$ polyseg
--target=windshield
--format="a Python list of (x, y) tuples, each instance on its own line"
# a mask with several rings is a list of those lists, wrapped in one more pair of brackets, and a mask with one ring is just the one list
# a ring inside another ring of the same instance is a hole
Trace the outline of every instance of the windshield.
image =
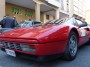
[(48, 24), (60, 24), (65, 22), (68, 21), (68, 18), (64, 18), (62, 19), (52, 20), (52, 21), (45, 23)]

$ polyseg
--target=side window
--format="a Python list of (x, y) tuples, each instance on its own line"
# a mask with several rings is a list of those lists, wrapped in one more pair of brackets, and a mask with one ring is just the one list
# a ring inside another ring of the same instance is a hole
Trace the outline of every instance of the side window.
[(28, 27), (32, 26), (32, 22), (30, 21), (28, 21), (26, 27)]
[(82, 21), (76, 20), (76, 21), (78, 25), (79, 26), (83, 24), (83, 22)]
[(75, 26), (79, 26), (76, 20), (75, 19), (74, 24)]
[(36, 26), (41, 24), (41, 22), (34, 21), (33, 24), (33, 26)]
[(39, 22), (34, 21), (33, 24), (35, 25)]
[(34, 20), (32, 23), (32, 26), (34, 26)]
[(32, 26), (32, 21), (29, 21), (29, 26)]
[(40, 23), (41, 22), (33, 21), (32, 25), (34, 26)]

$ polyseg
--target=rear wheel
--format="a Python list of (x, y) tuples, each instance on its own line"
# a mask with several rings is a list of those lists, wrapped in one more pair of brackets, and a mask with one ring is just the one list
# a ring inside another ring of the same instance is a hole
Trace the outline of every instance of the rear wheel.
[(75, 58), (77, 54), (78, 44), (78, 40), (77, 36), (75, 32), (71, 31), (71, 33), (70, 33), (67, 45), (64, 57), (66, 60), (71, 60), (75, 59)]

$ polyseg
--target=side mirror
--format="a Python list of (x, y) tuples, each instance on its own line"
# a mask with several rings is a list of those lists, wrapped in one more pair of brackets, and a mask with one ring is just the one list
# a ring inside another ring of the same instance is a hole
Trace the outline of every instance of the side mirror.
[(89, 25), (85, 22), (79, 26), (79, 28), (82, 27)]

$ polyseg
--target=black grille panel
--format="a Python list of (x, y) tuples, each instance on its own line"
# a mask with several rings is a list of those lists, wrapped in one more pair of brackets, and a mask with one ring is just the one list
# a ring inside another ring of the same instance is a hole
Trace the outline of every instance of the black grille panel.
[(15, 48), (15, 45), (11, 43), (9, 43), (10, 48)]
[(21, 50), (20, 44), (11, 43), (5, 42), (3, 42), (3, 46), (6, 47), (14, 49)]
[(16, 48), (14, 49), (21, 50), (20, 44), (16, 44), (18, 45), (14, 47)]

